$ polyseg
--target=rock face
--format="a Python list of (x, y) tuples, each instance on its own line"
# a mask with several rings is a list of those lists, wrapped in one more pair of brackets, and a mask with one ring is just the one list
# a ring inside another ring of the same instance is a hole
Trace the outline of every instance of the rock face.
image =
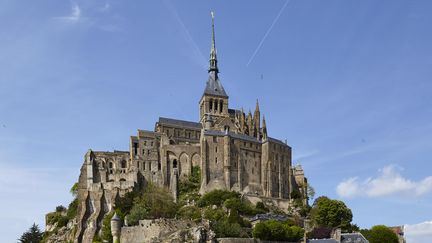
[(79, 178), (78, 194), (79, 204), (74, 242), (91, 242), (94, 236), (101, 231), (102, 220), (115, 206), (117, 199), (132, 190), (145, 187), (149, 183), (171, 190), (175, 198), (178, 196), (178, 181), (188, 177), (191, 173), (194, 166), (200, 167), (202, 177), (200, 194), (216, 189), (237, 191), (243, 194), (268, 200), (273, 200), (284, 209), (288, 208), (293, 190), (306, 194), (307, 181), (302, 169), (292, 167), (291, 147), (284, 142), (268, 136), (265, 119), (261, 117), (258, 100), (254, 113), (244, 113), (242, 109), (229, 109), (229, 98), (223, 87), (218, 75), (219, 71), (217, 66), (216, 49), (213, 35), (207, 83), (199, 102), (199, 120), (194, 122), (160, 117), (153, 131), (139, 130), (136, 136), (131, 136), (129, 142), (129, 151), (99, 152), (90, 150), (86, 153)]
[(120, 242), (136, 243), (147, 242), (193, 242), (206, 242), (212, 234), (209, 229), (208, 224), (201, 223), (197, 223), (193, 221), (170, 219), (157, 219), (153, 220), (140, 220), (138, 226), (124, 227), (121, 230), (121, 235)]

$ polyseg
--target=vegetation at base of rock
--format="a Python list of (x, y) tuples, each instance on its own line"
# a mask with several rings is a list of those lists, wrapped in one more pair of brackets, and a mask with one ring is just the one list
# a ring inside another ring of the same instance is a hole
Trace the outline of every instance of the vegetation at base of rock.
[(192, 167), (192, 173), (190, 174), (186, 180), (181, 180), (179, 184), (179, 194), (183, 194), (183, 195), (191, 193), (197, 193), (199, 189), (200, 185), (201, 178), (201, 174), (200, 167), (196, 166)]
[(199, 201), (198, 200), (197, 205), (200, 207), (211, 206), (215, 205), (221, 207), (227, 199), (231, 199), (240, 198), (240, 194), (238, 192), (222, 190), (213, 190), (203, 195)]
[(377, 226), (373, 226), (370, 230), (364, 229), (360, 231), (370, 243), (379, 243), (383, 242), (390, 243), (399, 243), (398, 238), (396, 234), (389, 228), (383, 225), (375, 225)]
[(36, 226), (35, 222), (28, 230), (29, 231), (24, 232), (20, 238), (17, 240), (21, 243), (38, 243), (42, 241), (43, 235), (37, 224)]
[(106, 215), (105, 216), (102, 221), (102, 227), (100, 235), (101, 242), (105, 242), (112, 243), (113, 241), (112, 235), (111, 232), (111, 220), (114, 215), (115, 212), (111, 212)]
[(284, 241), (296, 242), (302, 238), (304, 234), (304, 230), (298, 226), (294, 225), (293, 226), (291, 221), (281, 222), (274, 220), (267, 220), (269, 221), (260, 222), (256, 224), (252, 232), (253, 237), (263, 240)]
[(322, 196), (316, 199), (314, 203), (310, 212), (310, 215), (313, 225), (317, 227), (325, 227), (340, 228), (344, 231), (349, 231), (351, 228), (351, 223), (353, 215), (351, 210), (342, 201), (329, 199), (328, 197)]
[(177, 216), (182, 219), (200, 220), (201, 218), (201, 209), (195, 206), (185, 206), (181, 208), (180, 208), (177, 213)]
[(168, 191), (164, 189), (151, 184), (146, 186), (146, 187), (142, 195), (134, 199), (132, 207), (128, 216), (128, 223), (131, 225), (137, 225), (140, 219), (144, 219), (167, 218), (172, 218), (176, 215), (177, 207), (176, 203), (174, 203), (172, 196)]

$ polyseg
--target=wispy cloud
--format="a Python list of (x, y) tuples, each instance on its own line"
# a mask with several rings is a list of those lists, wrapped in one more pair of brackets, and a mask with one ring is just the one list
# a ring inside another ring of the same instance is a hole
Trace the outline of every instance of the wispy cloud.
[(72, 4), (71, 11), (69, 15), (60, 17), (57, 17), (55, 18), (65, 22), (72, 23), (76, 23), (82, 20), (82, 12), (80, 7), (76, 2), (72, 2)]
[(181, 27), (184, 37), (187, 43), (192, 47), (193, 51), (193, 58), (195, 62), (196, 62), (205, 69), (206, 69), (206, 60), (204, 56), (196, 43), (190, 33), (188, 29), (182, 20), (177, 11), (174, 5), (168, 0), (164, 0), (163, 2), (170, 12), (171, 14), (176, 20)]
[(368, 178), (362, 181), (357, 177), (353, 177), (343, 181), (337, 185), (336, 191), (339, 196), (344, 198), (367, 197), (381, 197), (399, 194), (408, 194), (411, 196), (420, 196), (428, 193), (432, 191), (432, 176), (429, 176), (420, 181), (414, 181), (404, 177), (401, 174), (402, 168), (394, 165), (389, 165), (380, 170), (378, 176)]
[(270, 33), (274, 26), (276, 24), (280, 17), (283, 12), (290, 1), (291, 0), (286, 0), (285, 4), (284, 4), (275, 18), (265, 34), (264, 35), (254, 52), (247, 63), (246, 66), (250, 66), (249, 65), (253, 60), (258, 52), (262, 46), (267, 37)]
[(409, 225), (405, 225), (405, 235), (407, 242), (420, 243), (430, 243), (432, 238), (432, 221), (427, 221), (417, 224)]

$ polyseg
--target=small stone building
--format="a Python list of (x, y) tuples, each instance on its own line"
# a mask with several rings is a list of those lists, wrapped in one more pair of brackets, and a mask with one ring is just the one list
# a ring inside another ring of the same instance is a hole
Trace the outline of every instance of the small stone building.
[(129, 151), (100, 152), (90, 150), (86, 153), (79, 180), (79, 215), (77, 233), (77, 242), (91, 242), (93, 235), (101, 230), (103, 217), (112, 210), (117, 198), (137, 187), (145, 187), (149, 182), (170, 189), (175, 197), (177, 196), (177, 183), (191, 174), (192, 168), (197, 165), (201, 171), (202, 179), (200, 192), (204, 193), (211, 190), (218, 189), (237, 191), (247, 196), (269, 200), (275, 199), (279, 205), (289, 205), (291, 192), (296, 190), (303, 194), (306, 192), (306, 179), (300, 167), (292, 168), (292, 148), (287, 144), (268, 135), (266, 123), (257, 101), (254, 112), (245, 113), (242, 109), (233, 109), (229, 107), (229, 97), (220, 80), (216, 53), (214, 27), (213, 23), (212, 37), (208, 75), (203, 94), (199, 99), (199, 118), (196, 122), (160, 117), (153, 130), (138, 130), (137, 134), (129, 138)]

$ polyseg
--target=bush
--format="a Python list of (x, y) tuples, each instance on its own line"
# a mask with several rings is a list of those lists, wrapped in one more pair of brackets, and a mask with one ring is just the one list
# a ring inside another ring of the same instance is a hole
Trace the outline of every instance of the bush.
[(237, 223), (230, 223), (228, 219), (223, 219), (213, 223), (212, 228), (213, 229), (215, 233), (217, 238), (234, 237), (241, 237), (242, 235), (242, 231), (241, 226)]
[(56, 207), (56, 212), (62, 212), (66, 211), (66, 208), (62, 205), (60, 205)]
[(279, 222), (275, 220), (267, 220), (269, 221), (260, 222), (256, 224), (252, 232), (253, 237), (263, 240), (282, 241), (297, 241), (301, 239), (304, 234), (304, 230), (297, 226), (291, 226), (291, 222)]
[(66, 214), (69, 220), (73, 219), (77, 216), (77, 212), (79, 203), (78, 198), (75, 198), (69, 205), (68, 210), (67, 208), (67, 212)]
[(201, 209), (195, 206), (187, 206), (180, 208), (180, 209), (177, 213), (180, 218), (184, 219), (188, 219), (197, 220), (201, 219)]
[(177, 210), (177, 206), (174, 202), (171, 194), (166, 190), (162, 188), (157, 187), (151, 184), (149, 184), (145, 189), (143, 194), (135, 199), (132, 208), (128, 217), (128, 220), (131, 225), (135, 225), (139, 223), (137, 222), (142, 219), (167, 218), (173, 218), (175, 215)]
[(196, 166), (195, 165), (192, 169), (192, 171), (191, 175), (188, 176), (187, 180), (184, 180), (180, 181), (179, 186), (179, 194), (196, 193), (197, 193), (200, 187), (201, 175), (200, 167)]
[(204, 212), (204, 217), (209, 220), (212, 221), (217, 221), (227, 216), (223, 209), (219, 208), (214, 209), (210, 208), (206, 208)]
[(111, 232), (111, 220), (114, 215), (115, 212), (111, 212), (106, 215), (105, 216), (102, 221), (101, 237), (101, 242), (105, 242), (112, 243), (113, 241), (112, 235)]
[(198, 200), (197, 205), (200, 207), (211, 206), (213, 205), (220, 206), (226, 201), (224, 200), (235, 198), (240, 198), (240, 194), (236, 192), (229, 191), (223, 190), (214, 190), (212, 191), (207, 193), (203, 195), (199, 201)]

